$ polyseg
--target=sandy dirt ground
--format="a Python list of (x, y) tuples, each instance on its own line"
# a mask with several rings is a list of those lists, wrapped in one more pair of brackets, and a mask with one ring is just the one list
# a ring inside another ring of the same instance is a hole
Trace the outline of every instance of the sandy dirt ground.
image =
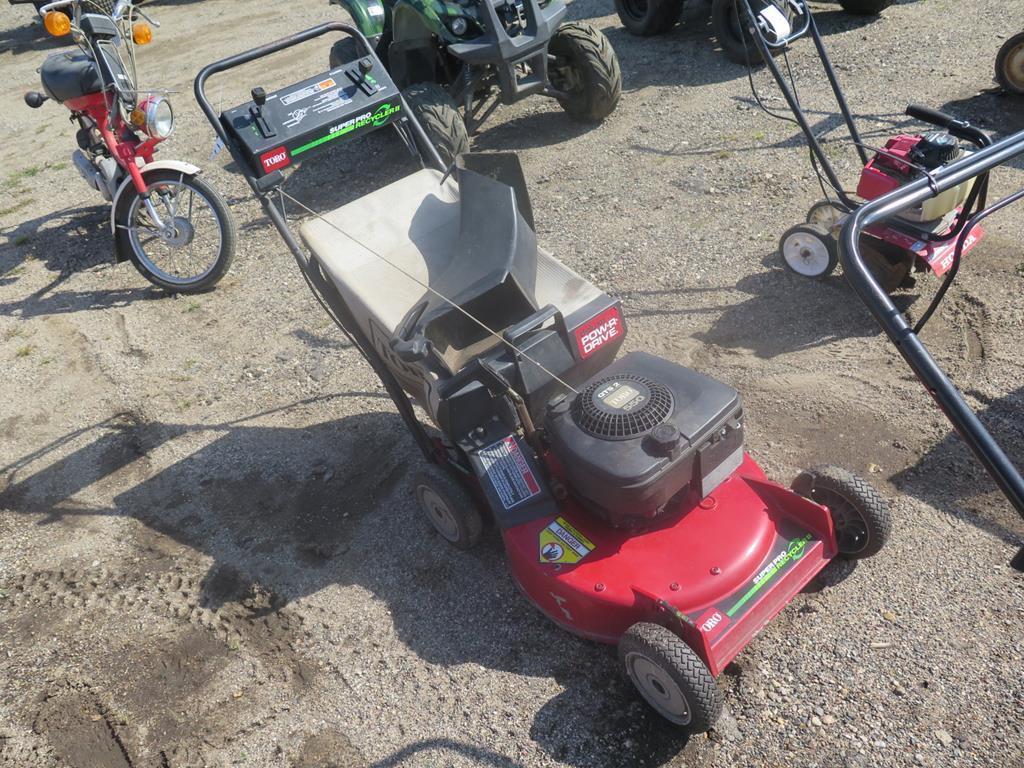
[[(526, 167), (541, 239), (575, 269), (623, 299), (630, 331), (626, 347), (652, 351), (731, 383), (745, 394), (748, 448), (780, 482), (819, 462), (841, 463), (873, 480), (893, 507), (893, 544), (875, 559), (834, 571), (766, 628), (719, 681), (729, 708), (718, 730), (686, 741), (649, 711), (616, 672), (612, 650), (575, 639), (547, 622), (515, 591), (494, 530), (472, 554), (456, 553), (429, 531), (407, 489), (418, 452), (374, 376), (314, 302), (283, 245), (239, 178), (210, 156), (214, 138), (191, 97), (191, 80), (202, 64), (341, 13), (322, 0), (283, 3), (167, 0), (151, 7), (163, 26), (139, 56), (143, 83), (177, 91), (178, 129), (160, 156), (197, 162), (230, 202), (241, 236), (235, 266), (214, 293), (174, 298), (150, 287), (129, 265), (114, 266), (107, 210), (69, 164), (74, 135), (59, 105), (29, 111), (21, 102), (45, 53), (56, 48), (23, 6), (0, 6), (0, 371), (0, 765), (14, 767), (345, 766), (575, 766), (1024, 766), (1024, 579), (1006, 565), (1024, 539), (1024, 527), (885, 340), (840, 276), (815, 284), (785, 273), (775, 252), (779, 235), (821, 197), (794, 127), (768, 118), (753, 106), (745, 71), (716, 52), (701, 2), (692, 2), (674, 33), (643, 41), (624, 33), (606, 0), (576, 0), (569, 14), (604, 28), (621, 58), (625, 87), (619, 110), (598, 129), (575, 125), (551, 102), (538, 98), (501, 110), (473, 143), (479, 151), (516, 150)], [(1024, 126), (1024, 102), (991, 92), (994, 53), (1024, 20), (1022, 0), (903, 0), (876, 19), (851, 18), (831, 3), (815, 3), (820, 25), (870, 142), (908, 125), (902, 109), (912, 100), (953, 110), (1000, 136)], [(924, 337), (1017, 462), (1023, 466), (1024, 222), (1018, 210), (997, 217)], [(378, 134), (306, 166), (292, 181), (296, 195), (322, 209), (350, 200), (414, 167), (393, 135)], [(213, 91), (220, 107), (233, 106), (254, 84), (273, 88), (324, 67), (326, 46), (313, 45), (261, 69), (249, 67)], [(837, 126), (806, 44), (791, 56), (804, 100), (822, 130)], [(828, 148), (852, 185), (858, 167), (840, 131), (831, 133)], [(911, 314), (924, 308), (938, 283), (926, 277), (897, 299)], [(1024, 185), (1020, 159), (992, 180), (997, 193)], [(761, 72), (756, 85), (777, 109), (783, 102)]]

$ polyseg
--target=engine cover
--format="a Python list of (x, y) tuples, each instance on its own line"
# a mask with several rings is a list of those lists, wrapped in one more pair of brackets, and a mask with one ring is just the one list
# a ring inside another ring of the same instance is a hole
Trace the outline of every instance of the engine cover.
[(547, 434), (555, 454), (562, 463), (574, 494), (588, 507), (616, 526), (639, 526), (660, 516), (671, 499), (689, 491), (703, 499), (742, 462), (743, 447), (741, 398), (737, 390), (689, 369), (652, 355), (638, 352), (625, 356), (579, 387), (579, 395), (565, 396), (552, 403), (546, 418)]

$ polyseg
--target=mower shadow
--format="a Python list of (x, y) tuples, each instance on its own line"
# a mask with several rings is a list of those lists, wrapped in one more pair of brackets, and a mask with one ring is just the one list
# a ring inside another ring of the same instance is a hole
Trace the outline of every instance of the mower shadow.
[[(954, 116), (968, 120), (982, 129), (995, 134), (995, 138), (1004, 138), (1024, 129), (1024, 97), (1016, 96), (1004, 93), (998, 88), (992, 88), (972, 96), (947, 102), (940, 109)], [(1020, 156), (1008, 162), (1008, 166), (1024, 170), (1024, 157)]]
[[(948, 435), (926, 452), (918, 462), (894, 475), (891, 480), (900, 492), (916, 497), (953, 517), (962, 519), (1017, 548), (1024, 546), (1024, 521), (1008, 503), (991, 479), (956, 432), (952, 430)], [(1024, 386), (998, 399), (990, 399), (976, 391), (966, 393), (987, 405), (977, 415), (1018, 469), (1024, 469), (1024, 437), (1021, 432), (1021, 414), (1024, 410)], [(956, 478), (956, 482), (950, 483), (948, 478)]]
[[(386, 602), (398, 637), (415, 654), (433, 665), (454, 666), (468, 663), (539, 679), (562, 690), (539, 711), (530, 734), (546, 752), (576, 766), (661, 766), (683, 747), (686, 742), (642, 706), (626, 681), (612, 673), (616, 662), (608, 648), (579, 640), (552, 625), (519, 594), (506, 570), (500, 537), (492, 530), (473, 553), (454, 552), (427, 528), (403, 483), (420, 459), (397, 414), (375, 411), (297, 429), (260, 425), (267, 413), (225, 424), (168, 424), (148, 422), (129, 412), (72, 433), (0, 469), (0, 508), (32, 516), (38, 526), (74, 526), (82, 516), (122, 516), (136, 519), (151, 530), (212, 558), (199, 599), (207, 609), (242, 602), (257, 584), (273, 596), (260, 614), (279, 611), (295, 600), (334, 585), (357, 585)], [(154, 469), (154, 454), (173, 441), (192, 439), (203, 447), (161, 469)]]

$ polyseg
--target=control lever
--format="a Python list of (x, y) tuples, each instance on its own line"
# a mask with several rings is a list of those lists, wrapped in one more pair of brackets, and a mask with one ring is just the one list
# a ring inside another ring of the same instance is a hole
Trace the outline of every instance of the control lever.
[(410, 363), (417, 363), (427, 358), (432, 350), (432, 343), (422, 335), (418, 335), (413, 338), (408, 340), (393, 337), (389, 342), (391, 348), (403, 362)]
[(276, 133), (263, 116), (262, 109), (266, 102), (267, 96), (265, 89), (257, 86), (251, 90), (251, 94), (254, 106), (250, 107), (250, 114), (261, 133), (266, 139), (277, 135)]
[(358, 74), (349, 69), (346, 73), (351, 81), (361, 89), (368, 96), (372, 95), (379, 89), (374, 80), (369, 77), (374, 65), (372, 58), (368, 57), (362, 57), (357, 61)]

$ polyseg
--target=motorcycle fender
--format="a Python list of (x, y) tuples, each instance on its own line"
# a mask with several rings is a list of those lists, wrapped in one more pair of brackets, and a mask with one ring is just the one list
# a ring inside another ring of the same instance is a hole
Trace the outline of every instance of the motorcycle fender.
[(386, 11), (382, 0), (330, 0), (330, 3), (342, 6), (350, 15), (359, 31), (372, 42), (379, 38), (383, 34), (386, 18)]
[[(171, 170), (180, 172), (188, 176), (200, 175), (201, 171), (199, 167), (186, 162), (173, 160), (163, 160), (150, 163), (139, 169), (144, 177), (149, 171), (164, 170)], [(122, 194), (132, 183), (131, 177), (126, 175), (116, 192), (112, 200), (110, 222), (112, 236), (116, 234), (116, 224), (115, 217), (119, 200)]]

